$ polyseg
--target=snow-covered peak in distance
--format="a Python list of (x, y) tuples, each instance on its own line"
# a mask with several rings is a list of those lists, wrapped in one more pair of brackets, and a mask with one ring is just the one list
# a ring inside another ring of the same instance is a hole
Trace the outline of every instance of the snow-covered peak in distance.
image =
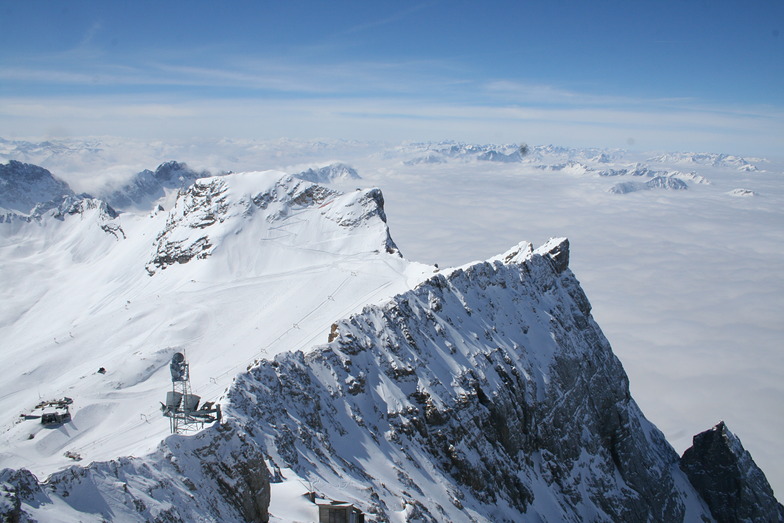
[(25, 215), (29, 215), (37, 205), (66, 197), (76, 196), (67, 183), (57, 178), (48, 170), (38, 166), (11, 160), (5, 164), (0, 164), (0, 208)]
[(727, 167), (734, 168), (740, 171), (749, 172), (755, 172), (760, 170), (753, 162), (763, 162), (766, 160), (756, 159), (747, 159), (739, 156), (715, 153), (703, 153), (683, 152), (681, 153), (667, 153), (651, 157), (647, 160), (652, 163), (675, 164), (698, 165), (707, 165), (715, 167)]
[(164, 197), (168, 192), (175, 191), (188, 186), (193, 183), (196, 179), (210, 176), (209, 172), (190, 169), (185, 163), (174, 161), (168, 161), (158, 166), (155, 171), (146, 169), (136, 174), (130, 181), (115, 189), (101, 191), (98, 195), (117, 210), (149, 210), (154, 202)]
[[(193, 389), (206, 400), (217, 400), (237, 373), (256, 360), (282, 352), (302, 350), (326, 341), (332, 324), (367, 305), (405, 291), (433, 273), (435, 268), (403, 260), (389, 236), (380, 190), (366, 189), (342, 193), (278, 172), (253, 172), (201, 179), (182, 192), (170, 212), (105, 216), (95, 211), (0, 226), (0, 272), (4, 278), (0, 331), (5, 348), (0, 355), (0, 379), (4, 384), (0, 405), (0, 460), (3, 466), (25, 467), (42, 477), (73, 462), (66, 454), (89, 460), (143, 454), (153, 449), (169, 429), (158, 408), (171, 384), (167, 364), (175, 352), (184, 352), (190, 364)], [(40, 401), (72, 397), (72, 424), (52, 431), (34, 420), (22, 421)], [(182, 252), (188, 247), (199, 253), (187, 261), (174, 253), (165, 261), (165, 252)]]
[[(183, 264), (194, 258), (202, 259), (211, 255), (217, 248), (232, 252), (235, 248), (233, 238), (238, 236), (246, 227), (250, 236), (294, 247), (306, 245), (311, 249), (324, 252), (352, 254), (367, 252), (384, 252), (395, 255), (398, 251), (388, 232), (381, 193), (378, 189), (360, 190), (346, 194), (279, 172), (246, 173), (202, 179), (180, 193), (157, 240), (156, 253), (146, 268), (150, 274), (173, 264)], [(265, 266), (278, 263), (260, 248), (256, 262)], [(238, 249), (247, 250), (243, 235)], [(248, 258), (248, 253), (241, 253), (241, 257)]]
[(430, 142), (405, 144), (387, 153), (393, 155), (399, 155), (407, 159), (402, 162), (406, 165), (412, 165), (434, 163), (444, 163), (450, 160), (471, 161), (484, 161), (508, 163), (521, 161), (524, 156), (520, 150), (520, 146), (512, 144), (502, 145), (479, 145), (448, 141), (434, 143)]
[(342, 182), (362, 179), (353, 167), (340, 162), (336, 162), (321, 167), (311, 168), (294, 175), (298, 178), (315, 183), (324, 184), (329, 184), (337, 182)]

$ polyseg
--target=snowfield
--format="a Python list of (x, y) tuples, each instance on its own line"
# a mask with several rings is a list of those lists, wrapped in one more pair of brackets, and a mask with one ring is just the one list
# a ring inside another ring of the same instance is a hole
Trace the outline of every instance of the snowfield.
[[(201, 182), (225, 200), (209, 204), (188, 192), (180, 196), (170, 213), (123, 214), (113, 220), (96, 208), (60, 219), (4, 224), (2, 243), (3, 302), (7, 308), (2, 322), (4, 345), (2, 379), (3, 466), (27, 468), (42, 477), (74, 462), (63, 454), (76, 453), (86, 462), (126, 455), (142, 455), (154, 449), (166, 431), (158, 406), (171, 386), (168, 365), (174, 352), (184, 352), (191, 366), (193, 390), (206, 400), (217, 401), (236, 375), (258, 359), (326, 342), (331, 323), (368, 305), (406, 290), (435, 269), (401, 259), (389, 237), (376, 192), (362, 190), (340, 194), (276, 171), (230, 175)], [(73, 422), (58, 429), (43, 428), (37, 420), (22, 420), (41, 400), (73, 398)], [(156, 266), (163, 252), (175, 244), (180, 261)], [(208, 236), (212, 248), (199, 251), (198, 240)], [(186, 264), (183, 255), (191, 247), (195, 258)], [(254, 204), (253, 199), (267, 196), (271, 204)], [(117, 233), (101, 228), (110, 223)], [(206, 225), (205, 215), (215, 222)]]

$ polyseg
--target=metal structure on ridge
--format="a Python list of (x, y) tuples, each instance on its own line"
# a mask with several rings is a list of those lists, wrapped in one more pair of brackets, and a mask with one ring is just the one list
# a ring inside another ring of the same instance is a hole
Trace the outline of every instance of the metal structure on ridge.
[(181, 434), (201, 430), (205, 424), (221, 419), (220, 405), (213, 402), (206, 402), (199, 408), (200, 396), (192, 394), (189, 372), (189, 365), (186, 361), (184, 354), (178, 352), (173, 355), (170, 365), (172, 384), (172, 390), (166, 393), (166, 403), (161, 403), (161, 410), (164, 416), (170, 419), (171, 434)]

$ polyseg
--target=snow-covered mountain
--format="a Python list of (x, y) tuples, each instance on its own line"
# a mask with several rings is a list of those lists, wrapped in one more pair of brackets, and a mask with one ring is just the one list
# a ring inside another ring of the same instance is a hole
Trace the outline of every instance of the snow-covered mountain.
[[(142, 454), (155, 448), (164, 430), (157, 407), (168, 385), (167, 366), (173, 352), (184, 351), (190, 361), (194, 387), (204, 398), (217, 399), (237, 373), (257, 358), (303, 347), (327, 337), (331, 323), (363, 306), (406, 289), (433, 268), (403, 261), (388, 234), (380, 191), (369, 189), (344, 194), (277, 172), (239, 174), (203, 179), (181, 192), (170, 212), (110, 214), (92, 199), (84, 199), (80, 212), (2, 224), (0, 232), (0, 271), (3, 275), (2, 302), (3, 378), (3, 466), (24, 466), (43, 476), (71, 462), (69, 451), (87, 460)], [(39, 422), (20, 423), (20, 414), (30, 414), (41, 399), (73, 398), (73, 426), (66, 431), (42, 429)]]
[[(1, 410), (4, 513), (12, 517), (63, 521), (74, 520), (314, 520), (315, 505), (301, 495), (308, 489), (323, 497), (351, 501), (375, 521), (632, 520), (696, 520), (719, 516), (729, 506), (743, 514), (782, 514), (771, 492), (752, 500), (746, 495), (727, 506), (727, 493), (689, 480), (718, 465), (709, 452), (699, 451), (684, 474), (676, 453), (630, 398), (628, 378), (591, 314), (591, 306), (569, 267), (569, 242), (555, 239), (535, 250), (526, 242), (488, 261), (445, 270), (404, 260), (390, 236), (380, 190), (362, 189), (345, 193), (280, 172), (265, 171), (204, 178), (179, 191), (174, 205), (143, 213), (113, 214), (86, 198), (77, 212), (0, 224), (0, 269), (5, 277), (0, 334), (8, 349), (3, 352)], [(187, 354), (195, 393), (223, 403), (224, 420), (194, 437), (171, 436), (157, 406), (170, 388), (168, 363), (175, 351)], [(20, 415), (30, 413), (41, 400), (71, 397), (73, 420), (53, 430)], [(728, 446), (742, 464), (736, 481), (758, 492), (764, 478), (735, 438)]]
[(35, 212), (34, 208), (38, 205), (53, 201), (76, 196), (68, 184), (52, 175), (48, 170), (38, 166), (12, 160), (5, 164), (0, 164), (0, 213), (10, 213), (28, 215)]
[(205, 171), (198, 172), (189, 168), (185, 163), (170, 161), (160, 165), (153, 171), (146, 169), (138, 173), (128, 182), (117, 188), (100, 192), (99, 196), (113, 207), (120, 210), (134, 209), (149, 210), (153, 203), (166, 196), (167, 192), (177, 191), (188, 187), (197, 179), (211, 176), (209, 172)]
[[(756, 172), (760, 169), (753, 163), (745, 158), (733, 155), (710, 153), (667, 153), (650, 157), (648, 162), (657, 163), (698, 164), (716, 167), (730, 167), (743, 172)], [(754, 161), (760, 161), (755, 159)]]
[(664, 176), (656, 176), (645, 182), (621, 182), (611, 187), (608, 191), (614, 194), (625, 194), (642, 190), (660, 189), (671, 190), (683, 190), (688, 189), (688, 185), (682, 180), (674, 177)]
[(322, 184), (329, 184), (337, 182), (342, 182), (362, 179), (354, 168), (343, 163), (338, 162), (315, 168), (311, 168), (294, 175), (297, 177), (310, 182)]

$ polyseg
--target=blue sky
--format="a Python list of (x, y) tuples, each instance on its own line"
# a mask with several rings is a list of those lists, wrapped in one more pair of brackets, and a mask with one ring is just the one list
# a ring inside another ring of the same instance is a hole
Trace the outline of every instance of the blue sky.
[(0, 35), (0, 135), (7, 138), (103, 135), (172, 139), (193, 137), (366, 139), (395, 141), (453, 139), (477, 142), (519, 142), (650, 149), (707, 150), (748, 154), (777, 154), (784, 144), (784, 0), (747, 1), (521, 2), (432, 1), (428, 2), (177, 2), (24, 2), (1, 0), (0, 8), (4, 29)]

